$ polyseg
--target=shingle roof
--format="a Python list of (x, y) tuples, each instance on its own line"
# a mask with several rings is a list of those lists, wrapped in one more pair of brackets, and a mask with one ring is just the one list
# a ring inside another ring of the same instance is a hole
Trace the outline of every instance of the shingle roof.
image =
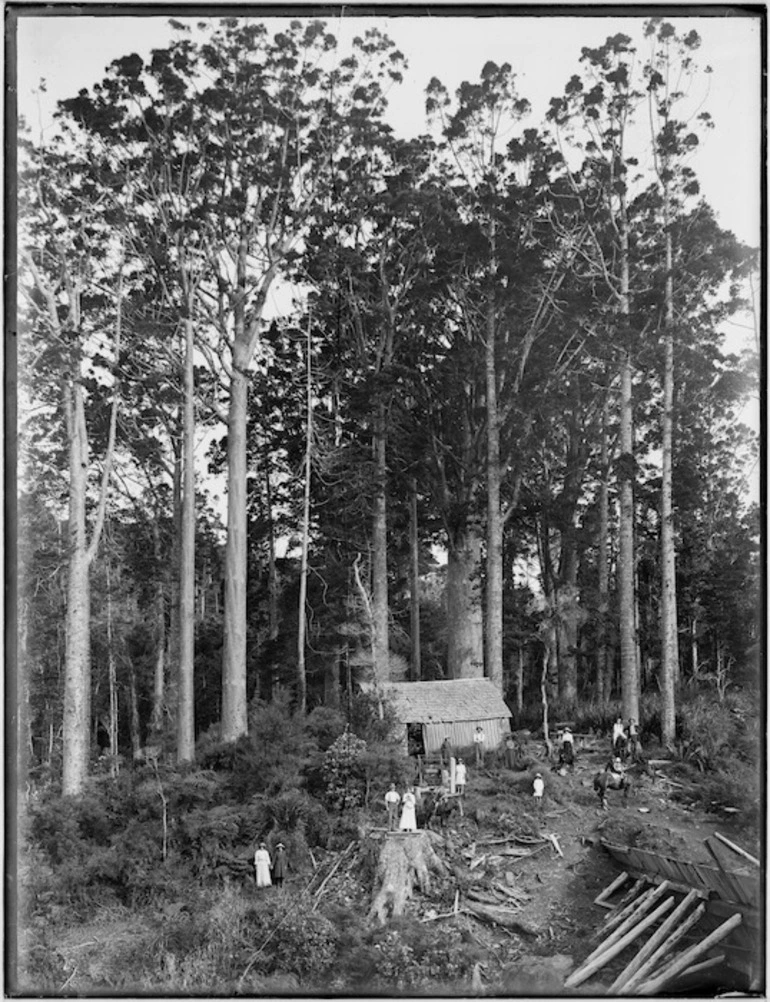
[(405, 723), (447, 723), (466, 720), (478, 720), (511, 717), (511, 713), (496, 687), (486, 678), (473, 679), (388, 683), (380, 687), (389, 702), (393, 705), (398, 719)]

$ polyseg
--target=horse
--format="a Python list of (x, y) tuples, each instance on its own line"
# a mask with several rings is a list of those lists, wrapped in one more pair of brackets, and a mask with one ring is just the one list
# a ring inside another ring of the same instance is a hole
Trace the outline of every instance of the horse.
[(627, 801), (629, 792), (632, 788), (632, 782), (629, 776), (624, 773), (619, 773), (609, 770), (604, 770), (594, 775), (593, 786), (599, 798), (602, 809), (608, 810), (607, 794), (607, 790), (623, 790), (624, 806)]
[(574, 770), (575, 756), (574, 744), (570, 741), (564, 741), (559, 749), (558, 766), (560, 768), (569, 768), (570, 770)]
[(615, 740), (613, 746), (613, 755), (621, 759), (621, 761), (625, 761), (628, 754), (628, 741), (626, 735), (618, 735)]

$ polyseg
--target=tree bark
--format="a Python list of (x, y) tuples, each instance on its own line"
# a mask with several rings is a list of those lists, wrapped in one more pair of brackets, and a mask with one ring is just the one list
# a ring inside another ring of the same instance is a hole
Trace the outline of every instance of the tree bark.
[(409, 528), (410, 550), (410, 611), (411, 633), (411, 669), (410, 676), (413, 681), (421, 679), (420, 605), (419, 545), (417, 498), (417, 489), (416, 478), (412, 477), (410, 481), (410, 517)]
[(483, 677), (483, 621), (481, 597), (481, 541), (477, 526), (467, 525), (454, 533), (449, 546), (445, 594), (446, 602), (448, 650), (447, 656), (448, 676), (454, 679)]
[(375, 486), (372, 525), (372, 597), (375, 643), (373, 651), (375, 676), (380, 683), (389, 680), (389, 628), (387, 542), (387, 509), (386, 486), (387, 479), (385, 415), (385, 405), (380, 401), (377, 406), (376, 428), (374, 437), (375, 471)]
[(661, 721), (663, 745), (673, 745), (675, 734), (676, 702), (676, 685), (679, 663), (677, 619), (676, 573), (672, 487), (674, 361), (673, 255), (670, 227), (670, 196), (668, 184), (664, 182), (664, 218), (666, 249), (666, 282), (665, 286), (666, 314), (664, 341), (664, 372), (662, 428), (662, 461), (660, 541), (661, 549), (661, 598), (660, 619), (661, 641), (661, 698), (662, 704)]
[[(621, 442), (618, 582), (622, 702), (624, 717), (639, 720), (639, 676), (635, 630), (635, 588), (634, 519), (633, 489), (634, 469), (632, 368), (630, 349), (625, 347), (621, 363), (620, 436)], [(627, 340), (630, 311), (630, 272), (627, 206), (625, 196), (621, 193), (618, 220), (620, 244), (620, 321), (623, 326), (623, 340)]]
[(188, 314), (185, 319), (183, 458), (182, 526), (180, 564), (180, 652), (177, 721), (177, 761), (181, 763), (193, 761), (195, 756), (194, 695), (195, 573), (195, 489), (194, 456), (195, 423), (194, 404), (194, 339), (193, 320), (190, 314), (193, 305), (188, 301)]
[(433, 832), (425, 830), (412, 833), (394, 834), (386, 838), (380, 854), (377, 871), (378, 889), (367, 917), (384, 925), (390, 918), (403, 914), (405, 904), (412, 896), (415, 886), (422, 892), (430, 891), (430, 875), (432, 871), (442, 874), (446, 873), (446, 868), (434, 850), (433, 841), (444, 841)]
[(596, 691), (598, 704), (603, 705), (611, 698), (611, 681), (608, 627), (609, 621), (609, 481), (610, 473), (608, 439), (609, 402), (609, 387), (603, 403), (601, 438), (601, 474), (599, 498), (599, 535), (597, 556), (598, 568), (598, 636), (596, 674)]
[[(485, 674), (501, 693), (503, 688), (503, 522), (500, 506), (501, 473), (500, 460), (500, 438), (497, 396), (496, 339), (496, 313), (494, 289), (490, 286), (486, 307), (485, 372), (485, 395), (487, 450), (486, 464), (487, 480), (486, 574)], [(496, 267), (495, 235), (494, 222), (490, 222), (489, 232), (491, 252), (490, 273), (494, 274)]]
[(69, 513), (68, 536), (69, 552), (67, 584), (64, 711), (63, 722), (63, 759), (62, 792), (65, 796), (80, 794), (87, 778), (90, 750), (90, 694), (91, 676), (90, 653), (90, 598), (89, 563), (86, 542), (86, 482), (89, 459), (82, 385), (74, 380), (66, 390), (66, 403), (69, 432)]
[(225, 555), (225, 595), (222, 694), (222, 741), (234, 741), (247, 732), (246, 650), (246, 624), (247, 526), (246, 487), (247, 455), (246, 450), (247, 386), (246, 362), (236, 340), (230, 390), (227, 451), (228, 475), (227, 533)]
[(299, 600), (298, 617), (297, 661), (297, 709), (299, 714), (305, 715), (307, 707), (307, 692), (305, 660), (306, 615), (310, 507), (312, 460), (313, 414), (311, 343), (310, 321), (308, 319), (306, 373), (306, 435), (304, 469), (304, 487)]
[(266, 514), (268, 538), (268, 608), (269, 640), (275, 640), (279, 632), (279, 586), (276, 562), (275, 539), (272, 506), (272, 493), (269, 468), (269, 460), (266, 456), (264, 465)]

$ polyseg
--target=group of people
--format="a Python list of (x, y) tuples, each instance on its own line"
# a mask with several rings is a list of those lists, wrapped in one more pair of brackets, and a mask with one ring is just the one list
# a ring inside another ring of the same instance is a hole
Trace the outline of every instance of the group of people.
[(621, 715), (619, 716), (613, 725), (612, 736), (612, 747), (613, 755), (622, 761), (629, 755), (634, 762), (638, 759), (641, 752), (641, 743), (639, 733), (639, 724), (631, 717), (625, 725)]
[(274, 855), (272, 859), (265, 843), (260, 842), (254, 856), (256, 887), (262, 888), (274, 885), (281, 889), (287, 870), (287, 862), (284, 843), (280, 842), (275, 847)]
[[(416, 795), (413, 786), (407, 788), (402, 798), (393, 782), (385, 796), (385, 801), (388, 817), (388, 830), (417, 831), (416, 812)], [(399, 821), (399, 806), (402, 810)]]

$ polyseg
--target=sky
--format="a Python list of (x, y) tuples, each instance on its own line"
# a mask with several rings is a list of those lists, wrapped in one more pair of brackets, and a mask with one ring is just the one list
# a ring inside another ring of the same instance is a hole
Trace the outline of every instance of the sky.
[[(342, 47), (369, 25), (384, 29), (408, 59), (409, 69), (403, 84), (394, 86), (388, 95), (390, 123), (403, 136), (425, 132), (424, 91), (429, 80), (436, 75), (452, 93), (462, 80), (476, 80), (486, 60), (512, 63), (520, 93), (532, 103), (532, 124), (539, 124), (551, 98), (561, 94), (569, 77), (579, 69), (580, 47), (600, 45), (608, 35), (623, 31), (638, 40), (640, 55), (647, 51), (641, 32), (646, 16), (616, 17), (557, 16), (544, 7), (542, 16), (483, 17), (479, 16), (442, 17), (430, 14), (430, 7), (406, 8), (426, 12), (418, 16), (363, 18), (349, 15), (350, 8), (336, 7), (325, 19)], [(678, 28), (697, 30), (702, 39), (697, 61), (712, 66), (713, 74), (702, 79), (697, 98), (716, 122), (693, 160), (704, 195), (717, 212), (721, 224), (752, 246), (760, 245), (761, 125), (760, 22), (758, 18), (722, 17), (671, 18)], [(18, 105), (36, 137), (50, 128), (55, 103), (98, 81), (109, 61), (135, 51), (145, 58), (153, 48), (165, 46), (173, 36), (167, 6), (163, 16), (25, 16), (18, 19)], [(35, 93), (41, 77), (46, 80), (46, 93)], [(204, 18), (177, 18), (193, 25)]]
[[(486, 61), (509, 62), (517, 76), (518, 91), (532, 104), (531, 126), (540, 125), (551, 98), (562, 94), (571, 75), (579, 71), (581, 47), (600, 45), (608, 36), (622, 31), (633, 38), (641, 58), (648, 50), (643, 36), (644, 12), (625, 17), (564, 15), (543, 7), (541, 16), (520, 16), (512, 6), (508, 17), (438, 16), (428, 6), (403, 8), (412, 15), (359, 17), (339, 5), (323, 16), (343, 52), (354, 36), (376, 26), (392, 38), (410, 64), (403, 83), (390, 89), (388, 119), (398, 135), (414, 136), (426, 131), (424, 91), (434, 75), (453, 93), (462, 80), (477, 80)], [(727, 16), (705, 17), (677, 17), (673, 5), (668, 18), (682, 33), (694, 28), (703, 40), (696, 56), (699, 66), (709, 65), (714, 72), (699, 79), (694, 99), (698, 111), (709, 111), (716, 127), (705, 135), (691, 162), (700, 180), (702, 194), (715, 210), (720, 223), (748, 245), (758, 247), (761, 239), (762, 136), (760, 18)], [(23, 16), (18, 19), (17, 50), (18, 109), (30, 126), (34, 138), (43, 137), (54, 127), (52, 117), (56, 102), (98, 82), (111, 60), (135, 52), (147, 59), (152, 49), (166, 46), (174, 36), (169, 17), (194, 25), (207, 18), (201, 14), (188, 19), (167, 6), (161, 16), (120, 16), (120, 4), (111, 7), (109, 16), (58, 15), (59, 4), (47, 7), (55, 16)], [(731, 351), (754, 342), (752, 317), (742, 317), (727, 334)], [(757, 428), (759, 419), (758, 401), (748, 401), (742, 420)], [(758, 470), (751, 472), (749, 494), (758, 497)], [(268, 28), (277, 28), (278, 20), (265, 18)], [(259, 6), (250, 6), (250, 15), (258, 16)], [(40, 79), (45, 78), (45, 93), (39, 90)], [(277, 303), (272, 306), (276, 313), (284, 312)]]

